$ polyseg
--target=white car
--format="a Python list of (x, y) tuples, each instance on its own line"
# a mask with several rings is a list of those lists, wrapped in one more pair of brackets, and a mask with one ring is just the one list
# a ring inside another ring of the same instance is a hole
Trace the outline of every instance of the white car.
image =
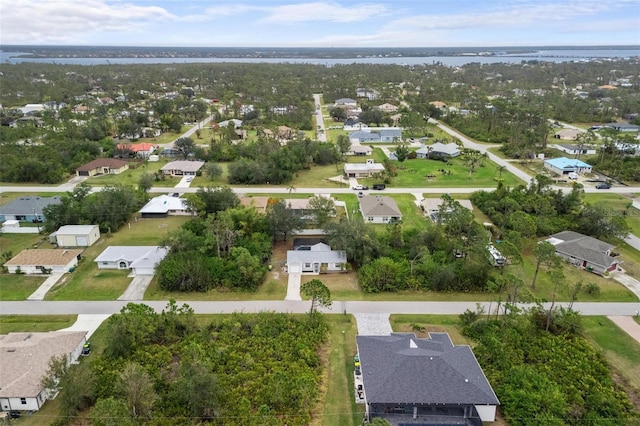
[(191, 182), (193, 181), (193, 177), (192, 176), (188, 176), (190, 177), (187, 177), (186, 182)]
[(354, 190), (368, 190), (368, 187), (366, 186), (360, 185), (356, 185), (351, 188)]

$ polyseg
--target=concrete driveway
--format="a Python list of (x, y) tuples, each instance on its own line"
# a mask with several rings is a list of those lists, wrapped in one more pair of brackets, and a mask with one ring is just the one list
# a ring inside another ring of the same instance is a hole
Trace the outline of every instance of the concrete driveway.
[(51, 273), (47, 278), (38, 288), (38, 289), (27, 298), (27, 300), (44, 300), (45, 295), (60, 279), (65, 273)]
[(117, 300), (126, 301), (139, 301), (143, 300), (145, 292), (154, 276), (155, 275), (136, 275), (131, 282), (125, 291)]
[(616, 272), (612, 274), (612, 278), (622, 284), (626, 287), (631, 291), (640, 299), (640, 281), (637, 280), (621, 272)]
[(79, 314), (76, 321), (72, 326), (58, 331), (86, 331), (87, 333), (86, 338), (88, 339), (105, 320), (111, 316), (110, 314)]
[(298, 301), (302, 300), (300, 293), (301, 279), (301, 274), (295, 273), (289, 273), (288, 277), (288, 281), (287, 294), (284, 300), (294, 300)]
[(640, 324), (636, 323), (632, 317), (628, 316), (608, 316), (608, 318), (635, 340), (640, 343)]
[(378, 335), (389, 336), (393, 331), (389, 320), (390, 314), (388, 313), (355, 313), (353, 314), (356, 319), (359, 335), (369, 336)]

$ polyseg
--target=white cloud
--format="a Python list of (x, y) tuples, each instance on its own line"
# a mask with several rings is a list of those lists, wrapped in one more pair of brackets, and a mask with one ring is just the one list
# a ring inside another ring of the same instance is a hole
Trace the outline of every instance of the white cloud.
[(344, 23), (364, 21), (379, 16), (387, 14), (388, 10), (385, 6), (380, 4), (366, 3), (355, 4), (351, 6), (343, 6), (334, 2), (315, 2), (311, 3), (290, 4), (272, 7), (264, 10), (269, 12), (269, 16), (265, 17), (262, 21), (266, 22), (283, 24), (316, 21), (322, 21)]
[(70, 0), (2, 0), (0, 12), (2, 26), (1, 33), (2, 42), (6, 44), (31, 44), (55, 42), (82, 41), (84, 35), (97, 32), (138, 31), (150, 23), (176, 18), (162, 7), (152, 6), (140, 6), (124, 2), (111, 3), (101, 0), (86, 0), (82, 1)]

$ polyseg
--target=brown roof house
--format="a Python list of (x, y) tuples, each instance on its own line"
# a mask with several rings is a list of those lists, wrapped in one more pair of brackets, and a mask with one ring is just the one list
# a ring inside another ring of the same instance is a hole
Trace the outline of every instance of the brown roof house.
[(22, 251), (4, 264), (9, 273), (43, 274), (49, 271), (53, 272), (64, 273), (69, 271), (76, 266), (83, 250), (81, 249), (27, 249)]
[(76, 362), (82, 352), (86, 339), (86, 331), (56, 331), (43, 333), (10, 333), (6, 335), (0, 335), (0, 385), (0, 406), (3, 411), (24, 411), (31, 412), (39, 410), (47, 399), (53, 397), (41, 386), (41, 380), (47, 372), (50, 359), (55, 356), (66, 356), (68, 363)]
[(269, 202), (269, 197), (262, 197), (258, 196), (252, 197), (242, 196), (239, 197), (241, 204), (245, 207), (255, 207), (259, 213), (265, 213)]
[(402, 214), (396, 203), (392, 198), (386, 196), (368, 195), (360, 199), (360, 210), (366, 223), (384, 223), (384, 224), (396, 222), (402, 220)]
[(76, 169), (77, 176), (89, 176), (87, 177), (103, 174), (119, 174), (129, 169), (129, 163), (124, 160), (112, 158), (98, 158)]

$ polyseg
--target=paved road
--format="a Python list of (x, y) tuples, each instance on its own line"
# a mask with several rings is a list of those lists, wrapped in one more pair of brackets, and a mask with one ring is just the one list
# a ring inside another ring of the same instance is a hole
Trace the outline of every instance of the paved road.
[[(334, 301), (332, 307), (323, 311), (327, 313), (334, 314), (377, 313), (382, 314), (458, 314), (468, 310), (476, 310), (478, 302), (380, 302), (358, 301)], [(120, 301), (0, 301), (0, 312), (5, 315), (32, 314), (36, 315), (55, 314), (115, 314), (129, 302)], [(196, 313), (208, 313), (212, 314), (240, 312), (253, 313), (264, 311), (269, 311), (287, 313), (303, 313), (308, 312), (310, 305), (308, 301), (294, 301), (279, 300), (275, 301), (178, 301), (179, 304), (186, 303), (190, 305)], [(640, 308), (640, 302), (628, 303), (585, 303), (575, 302), (573, 308), (584, 315), (625, 316), (633, 316)], [(142, 301), (159, 312), (166, 307), (168, 301)], [(479, 304), (488, 310), (489, 303), (483, 302)], [(567, 303), (556, 303), (556, 306), (567, 306)]]
[(326, 131), (322, 111), (321, 98), (322, 94), (313, 94), (316, 113), (315, 112), (317, 128), (316, 134), (318, 142), (327, 142)]

